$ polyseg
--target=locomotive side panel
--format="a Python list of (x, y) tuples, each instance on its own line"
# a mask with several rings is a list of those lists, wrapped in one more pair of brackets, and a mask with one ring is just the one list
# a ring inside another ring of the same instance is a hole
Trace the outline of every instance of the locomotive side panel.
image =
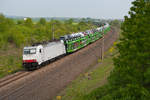
[(59, 42), (52, 42), (54, 43), (50, 43), (45, 46), (44, 47), (44, 56), (43, 54), (44, 58), (44, 61), (46, 61), (57, 57), (66, 53), (65, 49), (65, 45), (63, 43)]

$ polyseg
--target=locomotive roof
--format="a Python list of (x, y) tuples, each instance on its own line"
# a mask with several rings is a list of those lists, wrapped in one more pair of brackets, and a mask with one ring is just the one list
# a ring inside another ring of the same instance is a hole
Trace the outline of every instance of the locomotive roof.
[(28, 46), (23, 48), (26, 49), (31, 49), (36, 48), (40, 45), (45, 46), (43, 47), (48, 46), (50, 46), (55, 45), (60, 43), (60, 41), (57, 41), (53, 42), (49, 42), (45, 44), (41, 44), (34, 46)]
[(24, 47), (24, 49), (33, 49), (37, 47), (38, 46), (26, 46), (28, 47)]
[(50, 46), (55, 45), (60, 43), (60, 41), (56, 41), (58, 42), (49, 42), (48, 44), (42, 45), (45, 46)]

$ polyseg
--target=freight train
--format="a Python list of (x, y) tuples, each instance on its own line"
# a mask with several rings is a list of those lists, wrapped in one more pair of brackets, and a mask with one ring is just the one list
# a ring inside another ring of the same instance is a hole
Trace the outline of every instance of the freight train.
[(87, 30), (84, 32), (80, 32), (67, 35), (63, 36), (61, 36), (59, 41), (45, 43), (41, 44), (37, 44), (32, 46), (24, 47), (23, 52), (23, 65), (25, 69), (29, 70), (39, 68), (42, 64), (43, 66), (46, 62), (50, 62), (51, 60), (61, 56), (64, 55), (72, 53), (84, 47), (93, 42), (94, 42), (99, 39), (110, 30), (110, 27), (108, 23), (107, 23), (103, 26), (95, 29)]

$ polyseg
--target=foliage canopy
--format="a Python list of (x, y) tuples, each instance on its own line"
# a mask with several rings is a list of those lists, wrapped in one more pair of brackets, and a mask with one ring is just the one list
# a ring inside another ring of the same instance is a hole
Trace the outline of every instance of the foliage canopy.
[(90, 94), (87, 97), (91, 96), (89, 100), (100, 100), (150, 100), (150, 85), (149, 87), (150, 81), (150, 1), (148, 0), (137, 0), (132, 3), (133, 5), (130, 10), (129, 13), (129, 17), (126, 16), (121, 28), (123, 32), (122, 31), (122, 36), (117, 46), (119, 52), (119, 56), (115, 58), (114, 59), (114, 63), (115, 67), (113, 71), (108, 79), (109, 80), (108, 85), (105, 86), (94, 91)]
[(91, 23), (87, 23), (83, 22), (81, 23), (73, 24), (73, 19), (70, 19), (64, 22), (63, 22), (56, 20), (52, 20), (48, 22), (43, 18), (42, 18), (38, 21), (40, 22), (34, 23), (31, 18), (25, 18), (25, 20), (19, 20), (15, 23), (12, 19), (6, 18), (2, 15), (0, 15), (0, 48), (3, 48), (3, 46), (8, 46), (9, 43), (17, 45), (15, 46), (17, 47), (21, 47), (19, 46), (31, 44), (37, 42), (45, 41), (53, 39), (52, 38), (52, 32), (53, 30), (55, 34), (55, 38), (57, 39), (61, 36), (67, 34), (69, 34), (75, 32), (84, 31), (91, 28), (90, 26), (96, 27)]

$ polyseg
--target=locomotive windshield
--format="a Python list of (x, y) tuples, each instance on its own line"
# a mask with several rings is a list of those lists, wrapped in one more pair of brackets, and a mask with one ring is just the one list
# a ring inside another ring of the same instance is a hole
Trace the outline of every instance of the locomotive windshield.
[(35, 54), (36, 53), (36, 49), (34, 48), (32, 49), (24, 49), (24, 54)]

